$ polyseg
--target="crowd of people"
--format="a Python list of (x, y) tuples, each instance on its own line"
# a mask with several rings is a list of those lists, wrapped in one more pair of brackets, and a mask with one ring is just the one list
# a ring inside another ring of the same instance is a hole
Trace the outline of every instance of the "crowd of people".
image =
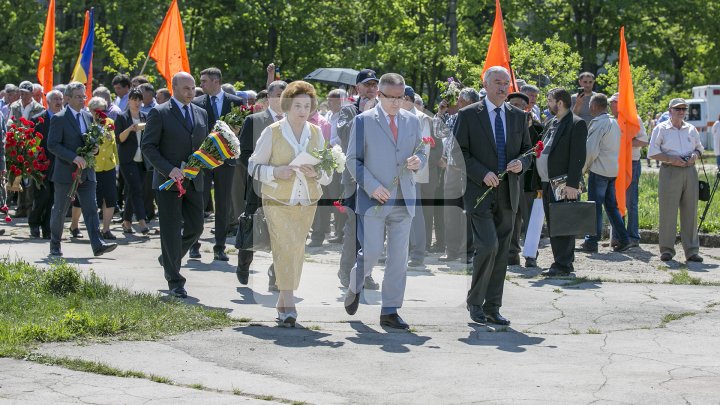
[[(14, 218), (27, 217), (31, 237), (49, 239), (49, 255), (62, 256), (61, 242), (68, 216), (70, 238), (83, 238), (78, 219), (82, 215), (95, 257), (118, 248), (110, 225), (119, 223), (123, 234), (160, 235), (162, 254), (158, 257), (172, 296), (187, 298), (181, 259), (201, 259), (200, 242), (205, 221), (214, 213), (214, 260), (229, 261), (225, 246), (238, 233), (239, 217), (251, 218), (262, 209), (269, 233), (273, 262), (269, 269), (269, 290), (278, 292), (278, 323), (294, 327), (298, 315), (293, 292), (299, 288), (306, 248), (342, 243), (338, 277), (346, 292), (344, 308), (351, 315), (357, 311), (363, 289), (381, 290), (380, 325), (403, 329), (410, 328), (397, 312), (403, 306), (407, 268), (423, 266), (427, 255), (435, 253), (441, 262), (458, 261), (472, 266), (472, 279), (467, 296), (468, 315), (474, 322), (507, 325), (511, 322), (500, 313), (506, 272), (509, 265), (520, 265), (534, 201), (541, 198), (547, 224), (544, 233), (552, 235), (550, 205), (583, 198), (595, 202), (595, 230), (577, 246), (573, 235), (550, 236), (553, 263), (543, 276), (573, 276), (575, 251), (597, 253), (603, 232), (603, 210), (612, 224), (611, 250), (622, 253), (640, 244), (638, 194), (641, 148), (648, 147), (647, 156), (660, 162), (659, 201), (660, 259), (666, 261), (674, 259), (678, 211), (685, 260), (701, 263), (697, 230), (698, 178), (695, 163), (704, 150), (697, 130), (684, 120), (688, 105), (684, 99), (673, 99), (668, 106), (668, 119), (655, 125), (649, 138), (641, 118), (632, 142), (632, 180), (626, 194), (627, 214), (622, 217), (614, 190), (622, 135), (617, 121), (619, 96), (594, 93), (594, 74), (585, 71), (577, 77), (581, 90), (574, 94), (560, 87), (547, 91), (544, 112), (538, 104), (541, 90), (520, 80), (511, 81), (511, 74), (503, 67), (492, 67), (484, 73), (482, 90), (459, 86), (457, 93), (443, 98), (435, 115), (424, 108), (423, 98), (399, 74), (360, 70), (354, 87), (331, 89), (322, 103), (314, 86), (306, 81), (278, 81), (271, 63), (265, 91), (237, 91), (216, 67), (200, 71), (198, 88), (194, 76), (181, 71), (172, 78), (172, 90), (155, 88), (144, 76), (116, 75), (109, 88), (95, 88), (89, 101), (84, 84), (73, 82), (46, 93), (36, 83), (7, 84), (0, 95), (0, 126), (4, 146), (6, 130), (21, 119), (33, 121), (52, 164), (40, 185), (23, 179), (8, 183), (3, 146), (0, 150), (0, 180), (8, 193), (1, 202), (14, 206)], [(182, 188), (183, 164), (208, 135), (217, 122), (238, 106), (252, 106), (253, 111), (237, 130), (241, 153), (215, 169), (202, 171)], [(310, 164), (291, 164), (300, 154), (338, 145), (348, 159), (344, 172), (335, 175)], [(107, 114), (107, 139), (97, 150), (93, 167), (76, 153), (91, 125)], [(255, 249), (239, 249), (236, 275), (242, 285), (248, 284)], [(379, 262), (386, 267), (381, 285), (372, 278), (372, 270)], [(526, 267), (537, 267), (537, 254), (524, 257)], [(561, 196), (553, 186), (559, 178), (564, 186)], [(82, 178), (76, 190), (71, 189), (77, 172)], [(170, 180), (173, 185), (166, 189), (159, 187)]]

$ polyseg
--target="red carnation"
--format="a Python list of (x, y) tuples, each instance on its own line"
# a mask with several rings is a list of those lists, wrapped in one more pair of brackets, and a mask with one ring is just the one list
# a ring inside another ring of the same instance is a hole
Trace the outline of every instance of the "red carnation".
[(0, 207), (0, 212), (3, 213), (7, 213), (9, 210), (9, 206), (8, 208), (7, 204), (4, 204), (4, 205)]
[(333, 202), (333, 206), (342, 214), (346, 213), (346, 209), (339, 200), (337, 200)]
[(535, 153), (536, 157), (540, 157), (544, 149), (544, 144), (542, 141), (538, 141), (535, 147)]
[(11, 116), (10, 119), (11, 121), (15, 121), (16, 120), (15, 116)]
[(38, 123), (42, 123), (40, 124), (44, 123), (45, 120), (41, 117), (38, 118)]
[(29, 167), (30, 165), (30, 161), (25, 160), (23, 163), (23, 164), (25, 167)]
[(111, 130), (115, 130), (115, 125), (113, 124), (111, 124), (107, 127)]
[(11, 165), (9, 169), (9, 171), (14, 172), (15, 172), (17, 168), (16, 167), (15, 165)]
[(44, 138), (42, 134), (43, 133), (37, 132), (35, 132), (35, 136), (39, 139), (43, 139)]
[(12, 221), (11, 217), (8, 215), (6, 215), (4, 220), (5, 220), (6, 223), (8, 223)]
[(9, 154), (11, 157), (15, 157), (17, 154), (18, 153), (14, 150), (13, 150), (9, 152)]
[(423, 137), (422, 139), (423, 143), (427, 144), (431, 146), (431, 148), (434, 148), (435, 146), (435, 142), (433, 138), (431, 137)]
[(14, 175), (16, 176), (20, 176), (22, 173), (23, 172), (19, 169), (17, 169), (14, 171)]
[(31, 172), (32, 174), (32, 169), (28, 167), (25, 169), (26, 173), (30, 174)]
[(31, 129), (32, 128), (36, 125), (31, 121), (28, 121), (28, 125)]
[(29, 157), (33, 157), (34, 155), (34, 151), (32, 150), (28, 150), (27, 154)]
[(29, 143), (31, 146), (35, 146), (36, 142), (36, 140), (35, 139), (31, 139), (29, 142)]
[[(17, 129), (16, 123), (15, 125), (14, 123), (10, 125), (10, 129), (15, 130)], [(13, 119), (14, 121), (14, 118), (10, 118)]]
[(17, 161), (20, 163), (24, 162), (25, 159), (24, 158), (22, 155), (17, 155)]

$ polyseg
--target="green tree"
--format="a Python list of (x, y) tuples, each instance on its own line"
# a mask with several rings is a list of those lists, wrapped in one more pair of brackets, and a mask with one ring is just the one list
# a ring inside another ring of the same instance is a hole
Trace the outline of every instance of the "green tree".
[[(631, 70), (634, 94), (638, 112), (644, 121), (650, 115), (654, 115), (656, 112), (664, 110), (659, 104), (663, 83), (660, 79), (652, 75), (646, 66), (631, 66)], [(607, 66), (607, 73), (602, 74), (597, 77), (597, 85), (609, 96), (618, 91), (619, 71), (618, 62)]]

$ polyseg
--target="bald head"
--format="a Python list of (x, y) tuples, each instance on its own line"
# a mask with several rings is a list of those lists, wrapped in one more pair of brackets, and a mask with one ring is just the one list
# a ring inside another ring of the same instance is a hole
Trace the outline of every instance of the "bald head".
[(185, 105), (190, 104), (195, 95), (195, 80), (188, 72), (178, 72), (172, 77), (173, 96), (179, 101)]

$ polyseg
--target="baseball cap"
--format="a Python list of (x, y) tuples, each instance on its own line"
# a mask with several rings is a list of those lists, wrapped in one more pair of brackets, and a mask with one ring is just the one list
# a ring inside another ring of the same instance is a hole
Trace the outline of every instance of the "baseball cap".
[(507, 97), (507, 101), (508, 101), (514, 98), (519, 98), (523, 100), (527, 103), (529, 103), (529, 97), (523, 93), (517, 92), (512, 92), (514, 93), (510, 93)]
[(687, 106), (687, 102), (682, 98), (674, 98), (676, 99), (672, 99), (669, 104), (669, 108), (672, 108), (680, 106)]
[(404, 92), (404, 96), (408, 97), (413, 98), (415, 97), (415, 93), (413, 88), (411, 86), (407, 86), (406, 84)]
[(611, 102), (617, 102), (619, 99), (619, 93), (614, 93), (609, 99), (608, 101)]
[(21, 92), (28, 92), (32, 93), (33, 91), (33, 86), (31, 82), (27, 81), (24, 81), (20, 83), (18, 87)]
[(360, 84), (365, 83), (372, 80), (377, 81), (379, 81), (376, 76), (376, 72), (370, 69), (362, 69), (358, 74), (356, 78), (356, 84)]

